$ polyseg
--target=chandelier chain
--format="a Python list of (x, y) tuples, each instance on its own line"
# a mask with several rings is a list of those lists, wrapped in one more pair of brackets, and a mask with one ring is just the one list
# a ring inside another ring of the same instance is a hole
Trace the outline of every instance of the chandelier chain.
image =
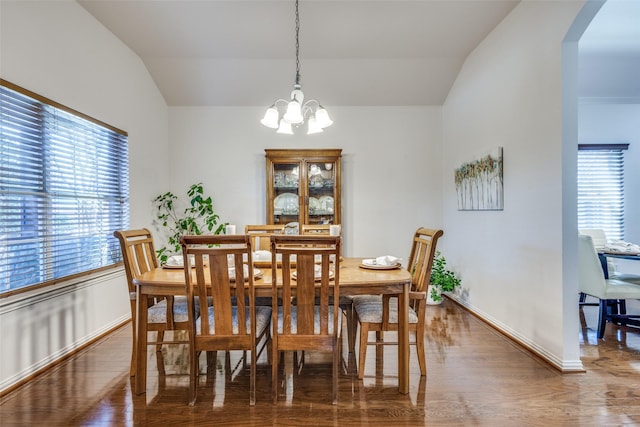
[(296, 50), (296, 76), (295, 81), (297, 85), (300, 85), (300, 71), (299, 48), (299, 32), (300, 26), (299, 15), (299, 11), (298, 0), (296, 0), (295, 5), (295, 22), (296, 42), (295, 46)]
[(267, 110), (261, 122), (265, 126), (270, 128), (277, 129), (277, 133), (284, 134), (293, 134), (293, 127), (298, 128), (307, 121), (308, 126), (308, 130), (307, 134), (313, 134), (323, 132), (323, 129), (333, 124), (333, 122), (329, 117), (327, 112), (317, 99), (310, 99), (305, 102), (301, 86), (300, 63), (300, 45), (299, 36), (300, 28), (299, 5), (299, 0), (295, 0), (295, 49), (296, 71), (295, 82), (291, 91), (289, 100), (281, 98), (277, 99)]

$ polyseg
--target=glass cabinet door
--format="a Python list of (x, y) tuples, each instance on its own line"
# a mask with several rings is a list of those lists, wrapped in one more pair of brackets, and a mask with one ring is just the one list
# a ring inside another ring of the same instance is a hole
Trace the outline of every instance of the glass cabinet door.
[(307, 165), (307, 189), (306, 193), (308, 196), (308, 224), (331, 224), (335, 223), (335, 199), (336, 195), (335, 188), (335, 176), (336, 166), (334, 162), (309, 162)]
[(274, 163), (273, 168), (273, 190), (274, 194), (273, 203), (273, 224), (282, 224), (299, 223), (301, 210), (300, 177), (300, 163)]

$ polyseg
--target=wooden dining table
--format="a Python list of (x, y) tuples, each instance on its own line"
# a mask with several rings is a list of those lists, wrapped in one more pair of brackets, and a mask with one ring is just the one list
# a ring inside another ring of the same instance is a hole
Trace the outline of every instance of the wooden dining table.
[[(411, 283), (410, 273), (404, 268), (390, 269), (368, 269), (360, 267), (363, 258), (344, 258), (339, 262), (340, 270), (339, 292), (341, 296), (349, 296), (374, 294), (378, 295), (389, 294), (398, 296), (398, 388), (400, 393), (405, 394), (409, 393), (409, 337), (408, 318), (409, 294)], [(134, 281), (137, 291), (137, 356), (135, 376), (135, 394), (146, 393), (147, 355), (147, 316), (148, 298), (155, 296), (180, 296), (186, 294), (184, 273), (183, 269), (156, 268), (139, 276)], [(256, 296), (265, 296), (270, 297), (272, 292), (272, 268), (260, 268), (261, 273), (260, 277), (254, 280)]]

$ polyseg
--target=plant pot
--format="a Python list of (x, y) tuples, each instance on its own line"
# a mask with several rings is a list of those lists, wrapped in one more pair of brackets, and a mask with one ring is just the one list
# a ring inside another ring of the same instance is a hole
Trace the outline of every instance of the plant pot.
[(442, 303), (442, 299), (441, 294), (439, 291), (439, 288), (436, 287), (436, 293), (439, 297), (440, 296), (439, 300), (434, 300), (432, 297), (432, 291), (433, 285), (428, 285), (427, 289), (427, 293), (426, 304), (431, 305), (438, 305)]

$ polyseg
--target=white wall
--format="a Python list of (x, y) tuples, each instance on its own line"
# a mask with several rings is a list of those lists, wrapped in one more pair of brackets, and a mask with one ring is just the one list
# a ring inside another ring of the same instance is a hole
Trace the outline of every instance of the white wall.
[(247, 224), (260, 224), (266, 221), (265, 193), (265, 148), (341, 148), (343, 152), (342, 182), (344, 251), (346, 256), (375, 256), (389, 254), (407, 259), (412, 234), (419, 226), (438, 227), (442, 226), (441, 195), (441, 107), (336, 107), (326, 106), (335, 123), (322, 134), (279, 135), (259, 123), (266, 106), (257, 108), (223, 107), (171, 107), (169, 115), (171, 174), (171, 190), (184, 195), (190, 184), (203, 181), (207, 193), (213, 196), (214, 206), (222, 221), (236, 224), (239, 232)]
[[(640, 104), (603, 104), (590, 102), (580, 104), (579, 115), (579, 143), (629, 143), (629, 149), (624, 153), (625, 163), (625, 172), (624, 176), (625, 188), (625, 240), (636, 243), (640, 243), (640, 215), (637, 214), (640, 210)], [(633, 261), (625, 261), (617, 260), (618, 268), (630, 273), (640, 274), (640, 263)]]
[[(166, 171), (168, 143), (167, 130), (167, 107), (140, 59), (74, 1), (0, 1), (0, 73), (2, 78), (128, 132), (129, 136), (131, 193), (131, 227), (151, 227), (151, 198), (165, 188), (168, 182)], [(32, 292), (0, 300), (0, 327), (2, 331), (0, 375), (0, 390), (4, 390), (50, 362), (124, 321), (130, 316), (127, 288), (123, 270), (58, 285), (57, 291), (44, 295)]]
[(579, 143), (629, 143), (629, 149), (624, 153), (625, 161), (625, 239), (634, 242), (640, 242), (640, 220), (637, 214), (640, 210), (640, 192), (637, 187), (640, 182), (640, 104), (614, 104), (582, 103), (579, 109)]
[[(483, 41), (467, 59), (443, 107), (443, 190), (444, 228), (448, 238), (443, 241), (443, 250), (450, 264), (461, 272), (463, 285), (460, 301), (484, 318), (528, 345), (562, 368), (581, 367), (577, 337), (564, 343), (563, 324), (573, 322), (577, 332), (577, 303), (573, 312), (563, 313), (564, 294), (577, 295), (576, 283), (563, 284), (563, 233), (562, 142), (561, 51), (563, 39), (583, 3), (555, 1), (550, 2), (523, 2)], [(453, 169), (496, 146), (504, 147), (504, 210), (496, 212), (457, 211)]]

